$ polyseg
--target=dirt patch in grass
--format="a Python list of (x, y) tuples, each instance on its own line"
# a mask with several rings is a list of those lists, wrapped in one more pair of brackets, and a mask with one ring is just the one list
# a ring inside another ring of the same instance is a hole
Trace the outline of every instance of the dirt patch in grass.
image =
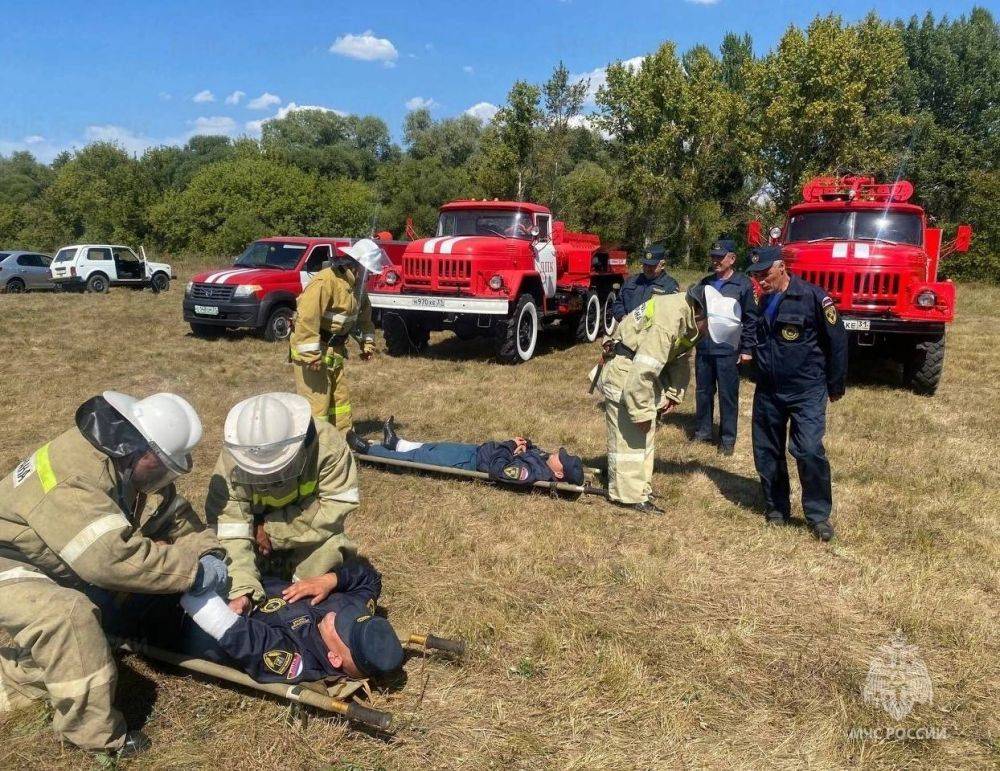
[[(995, 767), (1000, 761), (998, 618), (998, 523), (1000, 289), (961, 285), (959, 319), (949, 335), (944, 381), (936, 398), (919, 397), (900, 389), (890, 368), (853, 376), (846, 398), (830, 409), (827, 447), (834, 468), (836, 542), (820, 545), (801, 527), (764, 530), (749, 438), (751, 384), (742, 384), (739, 441), (731, 459), (687, 439), (694, 407), (690, 402), (657, 434), (657, 489), (669, 511), (664, 517), (638, 517), (594, 499), (558, 500), (470, 483), (363, 468), (363, 505), (347, 527), (385, 576), (383, 602), (400, 633), (431, 630), (470, 641), (469, 655), (461, 666), (441, 659), (411, 660), (403, 687), (375, 693), (374, 705), (394, 712), (399, 727), (391, 739), (373, 737), (315, 716), (305, 729), (289, 723), (287, 706), (129, 657), (123, 660), (119, 700), (132, 722), (142, 721), (156, 744), (138, 767), (400, 768), (923, 767)], [(163, 295), (114, 289), (109, 295), (0, 295), (5, 351), (0, 363), (0, 472), (69, 426), (80, 402), (106, 388), (142, 395), (165, 388), (189, 397), (201, 414), (207, 432), (181, 489), (200, 508), (229, 406), (259, 391), (294, 388), (284, 348), (244, 334), (208, 342), (191, 337), (181, 317), (181, 286)], [(438, 335), (423, 358), (348, 361), (356, 420), (367, 429), (392, 412), (405, 438), (479, 441), (524, 433), (543, 446), (567, 445), (590, 462), (603, 462), (604, 420), (585, 378), (597, 355), (596, 346), (570, 346), (548, 333), (534, 361), (514, 368), (497, 364), (485, 343)], [(860, 697), (871, 658), (898, 628), (918, 649), (933, 682), (933, 703), (919, 705), (899, 723)], [(0, 767), (74, 768), (93, 763), (84, 753), (57, 748), (41, 706), (0, 718)], [(935, 728), (948, 738), (851, 739), (851, 729)]]

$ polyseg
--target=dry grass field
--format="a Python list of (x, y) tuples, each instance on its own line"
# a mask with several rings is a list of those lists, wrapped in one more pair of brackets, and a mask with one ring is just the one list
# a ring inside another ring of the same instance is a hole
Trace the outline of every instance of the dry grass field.
[[(143, 726), (156, 744), (136, 768), (575, 768), (995, 768), (1000, 762), (1000, 676), (998, 572), (1000, 568), (1000, 288), (961, 285), (959, 319), (950, 334), (945, 377), (937, 397), (921, 398), (899, 388), (890, 370), (853, 372), (846, 398), (830, 409), (827, 445), (834, 472), (836, 542), (820, 545), (801, 527), (765, 531), (749, 442), (750, 384), (743, 383), (738, 451), (731, 459), (687, 440), (693, 417), (691, 400), (658, 432), (656, 488), (668, 513), (655, 518), (631, 514), (597, 499), (558, 500), (459, 481), (362, 468), (363, 502), (348, 531), (385, 575), (382, 602), (400, 633), (431, 630), (470, 641), (465, 662), (412, 658), (404, 685), (374, 693), (374, 706), (394, 712), (397, 730), (389, 737), (373, 736), (314, 715), (305, 728), (289, 722), (286, 705), (127, 656), (121, 660), (120, 701), (131, 723)], [(114, 289), (109, 295), (0, 295), (0, 473), (68, 426), (81, 401), (109, 387), (139, 395), (171, 389), (191, 399), (207, 430), (182, 491), (200, 507), (229, 406), (252, 393), (293, 388), (284, 348), (243, 334), (212, 342), (192, 338), (181, 318), (180, 280), (163, 296)], [(363, 430), (393, 412), (405, 438), (476, 440), (526, 434), (543, 446), (575, 448), (592, 466), (604, 462), (604, 418), (585, 380), (597, 347), (569, 347), (548, 335), (535, 361), (515, 368), (498, 365), (484, 344), (440, 336), (422, 359), (349, 360), (355, 418)], [(933, 703), (919, 705), (901, 723), (861, 699), (870, 660), (897, 629), (918, 649), (933, 684)], [(96, 762), (85, 753), (58, 747), (41, 706), (0, 717), (0, 768), (87, 768)], [(933, 728), (936, 738), (849, 738), (851, 729)]]

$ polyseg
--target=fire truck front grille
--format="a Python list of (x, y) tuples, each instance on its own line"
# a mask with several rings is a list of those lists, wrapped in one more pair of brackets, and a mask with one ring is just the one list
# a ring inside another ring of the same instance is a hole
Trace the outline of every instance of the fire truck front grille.
[(835, 271), (825, 271), (807, 270), (800, 273), (801, 277), (806, 281), (814, 284), (825, 290), (835, 301), (839, 303), (843, 296), (845, 281), (845, 274)]
[(901, 278), (899, 273), (858, 273), (854, 275), (853, 290), (853, 302), (857, 305), (884, 307), (891, 307), (896, 304), (900, 289)]
[(406, 256), (403, 261), (404, 282), (413, 285), (430, 286), (433, 272), (433, 257), (422, 257)]
[(471, 282), (472, 268), (470, 260), (462, 259), (441, 258), (438, 265), (439, 269), (438, 277), (439, 279), (439, 284), (447, 286), (468, 286)]
[(200, 299), (216, 301), (228, 301), (232, 299), (236, 286), (204, 283), (195, 283), (192, 288), (190, 296), (194, 299)]

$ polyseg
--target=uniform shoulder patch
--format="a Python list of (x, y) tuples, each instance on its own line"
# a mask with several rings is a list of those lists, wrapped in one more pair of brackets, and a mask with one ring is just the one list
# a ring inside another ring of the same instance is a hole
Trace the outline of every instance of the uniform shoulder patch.
[(369, 615), (374, 615), (376, 608), (376, 604), (375, 600), (370, 598), (366, 603), (366, 607)]
[(33, 454), (16, 466), (12, 474), (13, 487), (17, 487), (27, 479), (35, 470), (35, 455)]
[(832, 304), (824, 307), (824, 314), (828, 324), (832, 326), (836, 325), (838, 318), (836, 307)]
[(301, 674), (303, 667), (302, 656), (296, 652), (292, 658), (286, 675), (286, 679), (291, 680), (297, 677)]
[(293, 654), (288, 651), (277, 649), (273, 649), (263, 653), (263, 663), (267, 669), (279, 675), (283, 675), (288, 671), (293, 659)]
[(283, 598), (277, 597), (275, 598), (270, 598), (261, 606), (260, 611), (266, 613), (275, 612), (288, 604)]
[(528, 473), (527, 468), (516, 464), (512, 464), (504, 467), (503, 472), (505, 477), (513, 481), (523, 481), (527, 479)]
[(834, 300), (827, 295), (823, 299), (821, 303), (823, 308), (829, 307), (834, 305)]
[(291, 630), (297, 629), (307, 624), (311, 623), (312, 620), (310, 616), (301, 616), (292, 620), (289, 626)]

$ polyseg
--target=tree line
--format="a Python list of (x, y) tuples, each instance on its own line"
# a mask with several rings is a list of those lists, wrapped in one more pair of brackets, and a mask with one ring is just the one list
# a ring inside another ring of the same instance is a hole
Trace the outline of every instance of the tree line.
[(25, 151), (0, 158), (0, 247), (46, 249), (81, 241), (140, 243), (169, 254), (233, 255), (256, 237), (271, 234), (361, 235), (388, 229), (400, 238), (409, 219), (418, 235), (432, 235), (440, 202), (460, 197), (525, 199), (549, 205), (572, 228), (590, 230), (635, 252), (662, 241), (676, 263), (700, 263), (710, 242), (724, 233), (740, 238), (749, 218), (779, 225), (785, 208), (797, 200), (802, 183), (814, 175), (852, 172), (914, 181), (917, 200), (949, 234), (960, 221), (974, 224), (973, 251), (948, 258), (943, 267), (950, 276), (1000, 281), (1000, 26), (987, 9), (975, 8), (968, 16), (885, 21), (873, 14), (852, 25), (833, 15), (817, 17), (804, 29), (790, 25), (772, 51), (756, 57), (750, 35), (727, 34), (717, 52), (701, 44), (681, 53), (668, 41), (640, 63), (612, 63), (592, 105), (590, 83), (574, 79), (561, 63), (542, 85), (517, 80), (492, 122), (466, 115), (436, 121), (426, 109), (407, 114), (401, 144), (395, 144), (380, 118), (304, 109), (264, 123), (260, 139), (195, 136), (182, 147), (153, 147), (135, 158), (116, 145), (98, 141), (43, 165)]

